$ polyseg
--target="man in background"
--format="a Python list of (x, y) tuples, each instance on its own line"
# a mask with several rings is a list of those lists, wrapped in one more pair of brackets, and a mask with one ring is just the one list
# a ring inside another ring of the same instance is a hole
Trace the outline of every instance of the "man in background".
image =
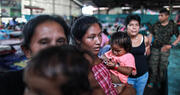
[[(162, 88), (162, 85), (165, 84), (166, 84), (167, 79), (166, 72), (167, 74), (168, 58), (170, 53), (170, 49), (175, 47), (178, 43), (180, 40), (180, 33), (176, 24), (173, 20), (169, 20), (169, 17), (170, 13), (168, 9), (163, 8), (159, 13), (159, 21), (153, 25), (152, 30), (151, 32), (153, 37), (154, 37), (154, 41), (151, 48), (151, 54), (149, 62), (150, 72), (149, 82), (148, 87), (152, 87), (157, 86), (158, 88)], [(171, 44), (171, 37), (174, 35), (176, 35), (177, 39), (173, 42)]]

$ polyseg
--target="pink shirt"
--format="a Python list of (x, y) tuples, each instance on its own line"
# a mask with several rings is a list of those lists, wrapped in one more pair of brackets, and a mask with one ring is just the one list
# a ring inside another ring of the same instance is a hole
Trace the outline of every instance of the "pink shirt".
[[(132, 73), (133, 72), (136, 72), (135, 61), (134, 57), (131, 53), (127, 53), (123, 55), (118, 57), (112, 54), (112, 50), (111, 50), (107, 52), (106, 51), (105, 55), (107, 58), (113, 60), (115, 62), (120, 64), (120, 66), (132, 67), (133, 69)], [(115, 70), (110, 70), (110, 72), (114, 74), (114, 75), (119, 77), (120, 81), (123, 83), (127, 83), (128, 75), (125, 75)]]

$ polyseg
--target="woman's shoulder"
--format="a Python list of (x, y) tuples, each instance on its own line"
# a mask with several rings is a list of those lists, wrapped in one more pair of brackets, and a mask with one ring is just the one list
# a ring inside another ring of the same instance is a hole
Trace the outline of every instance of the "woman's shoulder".
[(141, 38), (144, 37), (142, 38), (147, 39), (149, 38), (145, 35), (139, 34), (137, 35)]
[(141, 39), (142, 37), (146, 44), (149, 40), (148, 37), (144, 35), (140, 34), (138, 34)]
[(149, 43), (149, 40), (147, 36), (144, 36), (144, 40), (146, 47)]
[(139, 33), (138, 36), (139, 38), (143, 38), (141, 37), (145, 36)]

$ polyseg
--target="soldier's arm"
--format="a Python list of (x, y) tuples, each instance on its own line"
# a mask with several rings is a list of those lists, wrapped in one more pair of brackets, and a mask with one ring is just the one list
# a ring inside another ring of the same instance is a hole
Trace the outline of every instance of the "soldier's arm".
[(179, 32), (178, 27), (175, 23), (173, 29), (174, 27), (174, 31), (173, 31), (177, 38), (172, 44), (172, 45), (176, 46), (180, 41), (180, 30)]
[(179, 35), (176, 40), (171, 44), (175, 46), (180, 42), (180, 35)]

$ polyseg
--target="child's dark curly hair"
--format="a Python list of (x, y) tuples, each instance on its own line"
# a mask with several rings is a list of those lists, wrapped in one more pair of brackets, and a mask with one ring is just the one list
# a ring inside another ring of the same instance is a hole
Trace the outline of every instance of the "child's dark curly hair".
[(130, 38), (127, 33), (123, 32), (116, 32), (112, 34), (110, 42), (111, 45), (116, 44), (125, 49), (127, 51), (125, 52), (130, 52), (130, 51), (132, 47), (131, 39)]

